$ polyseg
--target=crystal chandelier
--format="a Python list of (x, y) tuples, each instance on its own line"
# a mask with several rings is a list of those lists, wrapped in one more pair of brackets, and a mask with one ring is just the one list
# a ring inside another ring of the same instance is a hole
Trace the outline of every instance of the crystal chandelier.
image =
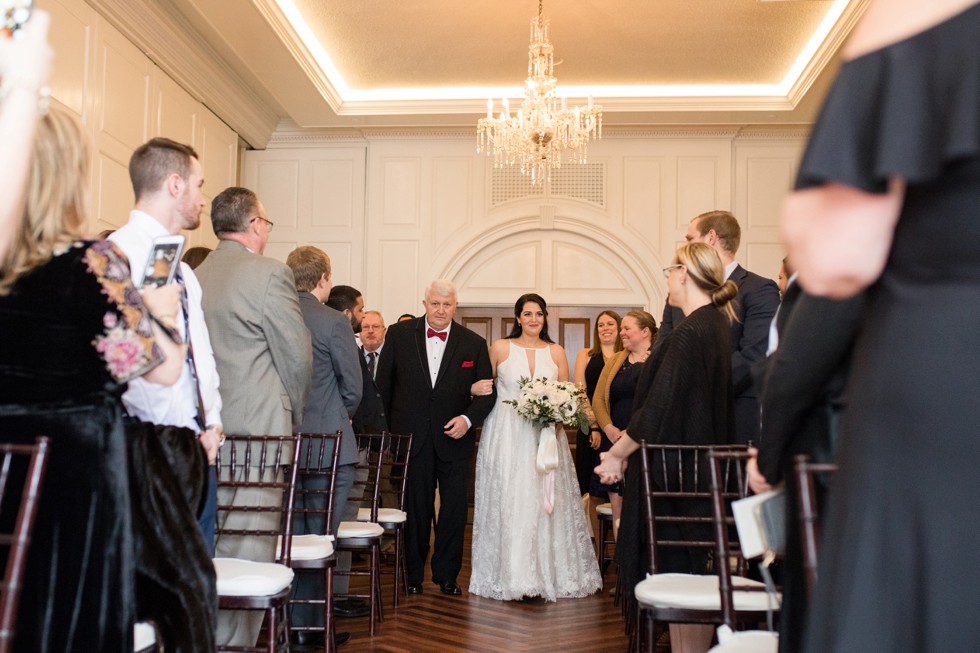
[(558, 97), (557, 80), (553, 75), (554, 61), (553, 47), (548, 38), (549, 21), (543, 18), (543, 0), (539, 0), (538, 16), (531, 20), (528, 73), (525, 83), (523, 104), (515, 116), (511, 116), (507, 98), (502, 99), (502, 110), (498, 117), (493, 116), (493, 99), (487, 101), (487, 117), (478, 121), (478, 142), (477, 151), (493, 157), (495, 167), (518, 166), (522, 174), (530, 176), (532, 184), (540, 184), (550, 177), (551, 168), (559, 168), (566, 156), (568, 161), (582, 163), (587, 162), (587, 145), (589, 140), (602, 138), (602, 106), (594, 104), (592, 96), (588, 96), (588, 107), (568, 109), (565, 97)]

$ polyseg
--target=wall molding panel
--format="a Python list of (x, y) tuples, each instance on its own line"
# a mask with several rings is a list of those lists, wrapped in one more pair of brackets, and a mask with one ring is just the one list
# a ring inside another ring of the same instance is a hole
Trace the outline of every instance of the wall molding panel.
[[(352, 210), (348, 240), (352, 257), (349, 279), (335, 271), (334, 283), (352, 285), (364, 293), (367, 305), (382, 311), (388, 321), (405, 312), (418, 314), (423, 289), (432, 278), (449, 278), (459, 285), (461, 305), (509, 306), (520, 293), (536, 289), (555, 305), (604, 306), (644, 306), (659, 316), (667, 296), (662, 271), (683, 239), (691, 217), (716, 208), (733, 210), (744, 230), (738, 259), (752, 269), (771, 278), (782, 256), (777, 227), (782, 199), (789, 189), (806, 137), (804, 130), (680, 129), (634, 130), (641, 137), (606, 137), (590, 146), (590, 165), (602, 166), (597, 201), (587, 201), (543, 187), (527, 187), (509, 171), (494, 170), (492, 162), (476, 152), (470, 130), (371, 130), (362, 142), (350, 134), (340, 137), (321, 135), (298, 137), (288, 131), (271, 137), (275, 147), (245, 154), (243, 179), (254, 187), (260, 183), (262, 161), (287, 159), (306, 160), (318, 156), (347, 157), (364, 202)], [(324, 242), (319, 229), (301, 224), (290, 240)], [(594, 183), (591, 173), (578, 183)]]

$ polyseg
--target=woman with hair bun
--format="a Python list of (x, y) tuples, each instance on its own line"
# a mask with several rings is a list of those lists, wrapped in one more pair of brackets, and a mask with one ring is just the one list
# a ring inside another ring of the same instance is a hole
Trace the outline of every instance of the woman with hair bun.
[[(643, 577), (649, 564), (642, 541), (643, 513), (640, 498), (642, 490), (639, 454), (639, 441), (663, 444), (707, 445), (731, 443), (735, 438), (735, 422), (729, 337), (729, 326), (735, 315), (730, 303), (739, 292), (734, 282), (724, 280), (724, 268), (718, 254), (706, 243), (692, 242), (678, 249), (671, 265), (663, 269), (668, 285), (669, 303), (685, 312), (685, 319), (662, 340), (643, 367), (637, 386), (633, 415), (620, 438), (602, 458), (596, 472), (605, 484), (623, 479), (624, 462), (631, 458), (624, 481), (623, 511), (616, 552), (621, 584), (627, 599), (624, 603), (624, 613), (632, 619), (636, 608), (633, 588)], [(658, 551), (658, 572), (708, 573), (707, 549), (671, 547)], [(707, 651), (713, 635), (713, 627), (703, 625), (671, 624), (672, 651)], [(660, 501), (656, 509), (659, 514), (671, 514), (673, 507)], [(663, 481), (654, 476), (653, 483), (662, 486)], [(667, 526), (658, 526), (658, 531), (667, 531)]]

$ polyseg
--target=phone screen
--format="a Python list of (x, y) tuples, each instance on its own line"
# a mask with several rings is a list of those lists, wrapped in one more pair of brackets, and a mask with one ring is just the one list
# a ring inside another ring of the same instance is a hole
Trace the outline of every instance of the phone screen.
[(150, 286), (157, 287), (171, 283), (179, 262), (177, 258), (181, 247), (181, 243), (174, 242), (170, 243), (156, 243), (153, 247), (144, 272), (142, 287)]

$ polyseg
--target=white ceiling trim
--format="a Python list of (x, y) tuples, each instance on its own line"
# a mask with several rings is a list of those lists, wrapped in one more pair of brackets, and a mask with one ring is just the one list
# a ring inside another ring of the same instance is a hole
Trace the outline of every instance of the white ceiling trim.
[[(780, 84), (710, 85), (564, 86), (559, 88), (567, 98), (594, 96), (606, 112), (649, 111), (711, 111), (768, 110), (784, 111), (794, 109), (828, 63), (866, 6), (869, 0), (833, 0), (827, 14)], [(348, 84), (291, 0), (254, 0), (257, 7), (306, 72), (333, 111), (340, 116), (448, 114), (480, 114), (486, 110), (486, 99), (506, 97), (517, 102), (523, 95), (523, 87), (472, 87), (353, 89)]]
[(132, 42), (143, 51), (146, 56), (172, 78), (193, 97), (210, 109), (238, 133), (250, 145), (261, 148), (267, 143), (279, 119), (276, 111), (261, 101), (242, 79), (221, 59), (204, 39), (194, 38), (196, 32), (186, 19), (169, 4), (146, 0), (86, 0), (89, 4)]

